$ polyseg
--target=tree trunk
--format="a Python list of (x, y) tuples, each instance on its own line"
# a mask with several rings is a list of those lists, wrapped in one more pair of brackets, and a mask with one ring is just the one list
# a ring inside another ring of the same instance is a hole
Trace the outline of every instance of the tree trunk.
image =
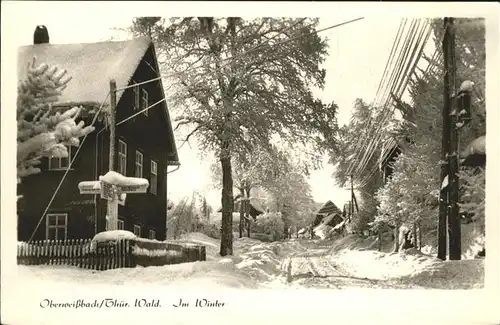
[(394, 229), (394, 243), (393, 252), (397, 252), (399, 251), (400, 235), (400, 227), (398, 224)]
[(379, 228), (378, 233), (378, 251), (381, 252), (382, 250), (382, 232)]
[(250, 238), (251, 232), (251, 221), (249, 218), (247, 221), (247, 234), (248, 238)]
[(421, 226), (419, 222), (417, 229), (418, 227), (418, 249), (421, 250), (422, 248), (422, 237)]
[(413, 224), (413, 244), (414, 248), (417, 248), (418, 250), (417, 235), (417, 225), (415, 221)]
[(227, 152), (228, 146), (227, 142), (223, 147), (223, 151), (221, 155), (222, 179), (222, 208), (221, 235), (220, 256), (232, 255), (233, 253), (232, 243), (233, 239), (232, 227), (233, 221), (232, 214), (234, 206), (233, 197), (233, 183), (230, 156)]
[(244, 208), (244, 191), (241, 187), (240, 190), (240, 200), (239, 207), (240, 213), (239, 232), (239, 238), (242, 238), (243, 236), (244, 223), (245, 219), (244, 214), (245, 213)]
[(283, 233), (283, 239), (288, 239), (289, 233), (289, 227), (287, 217), (286, 217), (284, 212), (282, 212), (282, 219), (284, 224)]
[(251, 225), (250, 206), (250, 190), (248, 187), (246, 190), (246, 196), (247, 200), (245, 200), (245, 214), (247, 222), (247, 230), (248, 238), (250, 238), (251, 230)]

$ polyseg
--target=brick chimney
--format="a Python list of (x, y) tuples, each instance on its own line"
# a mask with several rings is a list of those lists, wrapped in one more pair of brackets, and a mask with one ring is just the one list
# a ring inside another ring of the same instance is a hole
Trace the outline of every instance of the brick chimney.
[(33, 43), (36, 44), (40, 44), (49, 43), (49, 34), (47, 29), (45, 25), (38, 25), (35, 30), (34, 33), (34, 39)]

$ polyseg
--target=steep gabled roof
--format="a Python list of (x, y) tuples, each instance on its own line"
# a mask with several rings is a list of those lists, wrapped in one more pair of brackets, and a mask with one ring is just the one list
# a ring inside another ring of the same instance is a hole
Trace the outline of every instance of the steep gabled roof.
[(340, 214), (342, 213), (338, 207), (331, 201), (330, 200), (325, 203), (322, 206), (315, 214), (323, 217), (325, 216), (333, 213)]
[[(51, 67), (56, 66), (67, 71), (72, 78), (56, 104), (62, 106), (79, 105), (90, 106), (95, 108), (100, 106), (103, 101), (105, 106), (109, 105), (109, 83), (111, 79), (115, 80), (118, 89), (128, 86), (134, 74), (145, 55), (147, 51), (151, 48), (155, 57), (156, 55), (153, 44), (149, 37), (140, 37), (125, 41), (111, 41), (92, 43), (62, 44), (51, 44), (47, 43), (20, 47), (18, 51), (18, 79), (24, 79), (27, 75), (28, 66), (35, 56), (38, 64), (45, 63)], [(167, 159), (167, 165), (180, 165), (169, 113), (166, 103), (163, 103), (165, 115), (168, 125), (170, 148), (170, 154)], [(116, 99), (118, 104), (124, 92), (117, 90)], [(162, 81), (158, 80), (160, 86), (164, 95)], [(155, 58), (156, 71), (160, 71)]]
[[(86, 104), (94, 106), (99, 105), (105, 99), (109, 89), (109, 83), (111, 79), (115, 79), (118, 89), (129, 85), (132, 77), (145, 53), (152, 44), (150, 39), (146, 37), (140, 37), (132, 40), (116, 42), (104, 42), (77, 44), (39, 44), (20, 47), (18, 51), (18, 79), (26, 78), (28, 65), (35, 56), (38, 64), (43, 63), (67, 70), (72, 79), (60, 97), (57, 105)], [(117, 103), (124, 92), (117, 91)], [(109, 104), (109, 97), (105, 102)]]

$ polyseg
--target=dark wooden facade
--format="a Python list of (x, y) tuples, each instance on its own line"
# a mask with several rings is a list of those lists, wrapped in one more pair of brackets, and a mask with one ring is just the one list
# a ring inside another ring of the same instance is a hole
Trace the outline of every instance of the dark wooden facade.
[[(118, 171), (119, 141), (124, 141), (127, 147), (126, 160), (126, 176), (135, 177), (136, 161), (136, 150), (143, 154), (142, 177), (151, 181), (151, 159), (157, 163), (157, 190), (154, 195), (148, 187), (148, 192), (143, 194), (128, 194), (124, 206), (119, 205), (119, 221), (125, 230), (134, 231), (134, 225), (140, 226), (140, 236), (147, 238), (151, 236), (159, 240), (164, 240), (166, 235), (167, 191), (167, 166), (178, 163), (172, 128), (165, 100), (150, 109), (146, 115), (141, 113), (116, 127), (115, 162), (115, 170)], [(57, 239), (68, 239), (91, 238), (97, 233), (105, 230), (106, 201), (101, 199), (99, 195), (80, 195), (78, 188), (78, 182), (96, 180), (108, 171), (109, 159), (109, 132), (102, 123), (95, 123), (95, 130), (85, 140), (62, 185), (46, 214), (60, 214), (65, 221), (66, 228), (61, 230)], [(23, 179), (17, 190), (24, 196), (18, 201), (18, 240), (26, 242), (31, 236), (66, 170), (48, 170), (48, 159), (43, 159), (41, 166), (42, 172)], [(130, 80), (130, 84), (158, 78), (159, 74), (154, 47), (150, 45)], [(129, 88), (124, 91), (117, 104), (116, 124), (141, 110), (134, 108), (135, 100), (134, 88)], [(148, 107), (164, 98), (163, 88), (160, 80), (137, 86), (148, 91)], [(47, 239), (47, 225), (56, 218), (51, 215), (50, 220), (46, 217), (41, 221), (33, 240)], [(72, 147), (72, 153), (76, 153), (77, 147)], [(54, 239), (52, 235), (48, 239)]]

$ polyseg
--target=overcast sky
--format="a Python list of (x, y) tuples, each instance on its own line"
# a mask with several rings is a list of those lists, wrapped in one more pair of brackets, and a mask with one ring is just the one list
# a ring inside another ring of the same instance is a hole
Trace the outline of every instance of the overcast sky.
[[(318, 91), (314, 94), (326, 102), (334, 101), (339, 107), (339, 122), (343, 124), (348, 121), (355, 98), (361, 98), (368, 102), (373, 100), (396, 34), (400, 22), (399, 18), (369, 18), (320, 33), (329, 39), (329, 56), (324, 65), (326, 72), (326, 85), (323, 91)], [(51, 43), (69, 43), (92, 42), (107, 40), (116, 34), (113, 28), (127, 27), (131, 22), (133, 15), (118, 15), (110, 16), (105, 13), (96, 13), (89, 19), (88, 15), (71, 14), (58, 16), (58, 19), (46, 19), (35, 13), (28, 19), (29, 23), (20, 24), (17, 29), (15, 42), (19, 45), (31, 44), (34, 28), (37, 24), (45, 24), (49, 31)], [(210, 203), (215, 206), (220, 206), (220, 191), (213, 189), (208, 161), (199, 157), (196, 147), (185, 145), (179, 152), (182, 166), (179, 170), (169, 175), (169, 193), (174, 200), (191, 194), (194, 189), (205, 192)], [(311, 173), (310, 182), (315, 200), (319, 202), (330, 200), (340, 206), (349, 198), (349, 192), (336, 186), (332, 178), (333, 166), (325, 164), (324, 169)], [(351, 15), (321, 19), (319, 29), (326, 27), (357, 17)]]

